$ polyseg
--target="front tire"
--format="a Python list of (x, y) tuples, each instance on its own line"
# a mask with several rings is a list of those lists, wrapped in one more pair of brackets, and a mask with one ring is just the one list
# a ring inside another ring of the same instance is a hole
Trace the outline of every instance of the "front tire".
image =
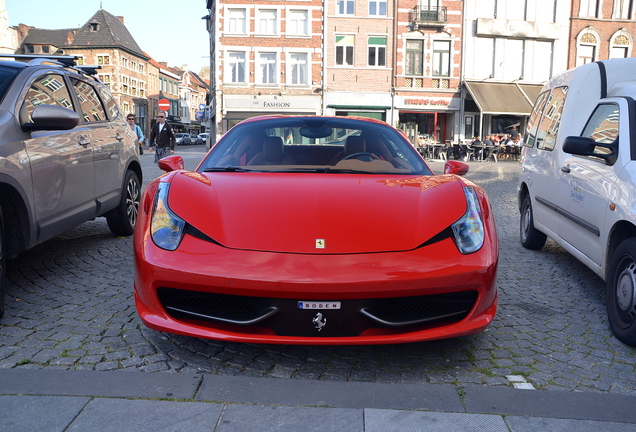
[(621, 243), (616, 250), (611, 259), (607, 281), (606, 296), (606, 303), (610, 327), (617, 338), (624, 343), (631, 346), (636, 346), (636, 239), (630, 238)]
[(129, 170), (126, 174), (120, 202), (118, 206), (114, 211), (113, 215), (107, 217), (107, 222), (110, 229), (113, 234), (119, 236), (127, 236), (133, 233), (138, 213), (141, 191), (140, 183), (137, 174), (133, 171)]
[(538, 250), (544, 247), (547, 238), (546, 234), (539, 231), (534, 227), (534, 220), (530, 194), (525, 194), (521, 207), (520, 224), (520, 241), (523, 247), (532, 250)]

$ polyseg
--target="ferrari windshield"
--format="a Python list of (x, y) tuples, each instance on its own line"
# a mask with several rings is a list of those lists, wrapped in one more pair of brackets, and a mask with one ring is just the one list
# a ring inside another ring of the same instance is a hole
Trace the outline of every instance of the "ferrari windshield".
[(233, 171), (355, 173), (429, 175), (433, 174), (404, 136), (388, 125), (370, 120), (333, 117), (267, 117), (240, 123), (229, 131), (215, 146), (199, 167), (198, 171)]

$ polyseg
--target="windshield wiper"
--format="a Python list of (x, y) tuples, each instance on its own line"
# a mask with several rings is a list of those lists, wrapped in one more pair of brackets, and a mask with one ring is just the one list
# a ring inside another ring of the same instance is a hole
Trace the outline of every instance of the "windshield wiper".
[(380, 174), (376, 172), (371, 172), (364, 170), (358, 170), (346, 168), (334, 168), (326, 167), (328, 168), (324, 168), (321, 172), (328, 173), (342, 173), (363, 174)]
[(235, 166), (220, 166), (216, 167), (205, 168), (202, 172), (243, 172), (254, 171), (243, 167)]

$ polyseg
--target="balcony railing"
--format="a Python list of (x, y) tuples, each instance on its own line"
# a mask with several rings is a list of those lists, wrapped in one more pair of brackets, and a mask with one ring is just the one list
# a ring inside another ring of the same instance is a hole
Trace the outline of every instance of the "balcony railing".
[(430, 8), (417, 6), (410, 11), (410, 22), (416, 27), (435, 27), (444, 26), (447, 22), (447, 7)]

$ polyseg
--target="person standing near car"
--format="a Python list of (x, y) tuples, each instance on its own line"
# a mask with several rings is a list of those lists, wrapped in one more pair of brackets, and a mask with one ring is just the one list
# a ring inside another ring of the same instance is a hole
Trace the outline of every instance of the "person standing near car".
[(176, 136), (171, 126), (166, 121), (166, 117), (164, 112), (160, 112), (156, 117), (157, 121), (151, 130), (149, 140), (149, 146), (156, 145), (155, 158), (155, 163), (158, 163), (159, 160), (174, 153), (174, 149), (176, 142)]
[(139, 145), (139, 150), (140, 154), (143, 154), (143, 147), (145, 139), (145, 138), (141, 129), (140, 126), (136, 125), (135, 122), (135, 116), (132, 114), (128, 114), (127, 119), (128, 124), (129, 126), (133, 131), (137, 137), (137, 138)]

